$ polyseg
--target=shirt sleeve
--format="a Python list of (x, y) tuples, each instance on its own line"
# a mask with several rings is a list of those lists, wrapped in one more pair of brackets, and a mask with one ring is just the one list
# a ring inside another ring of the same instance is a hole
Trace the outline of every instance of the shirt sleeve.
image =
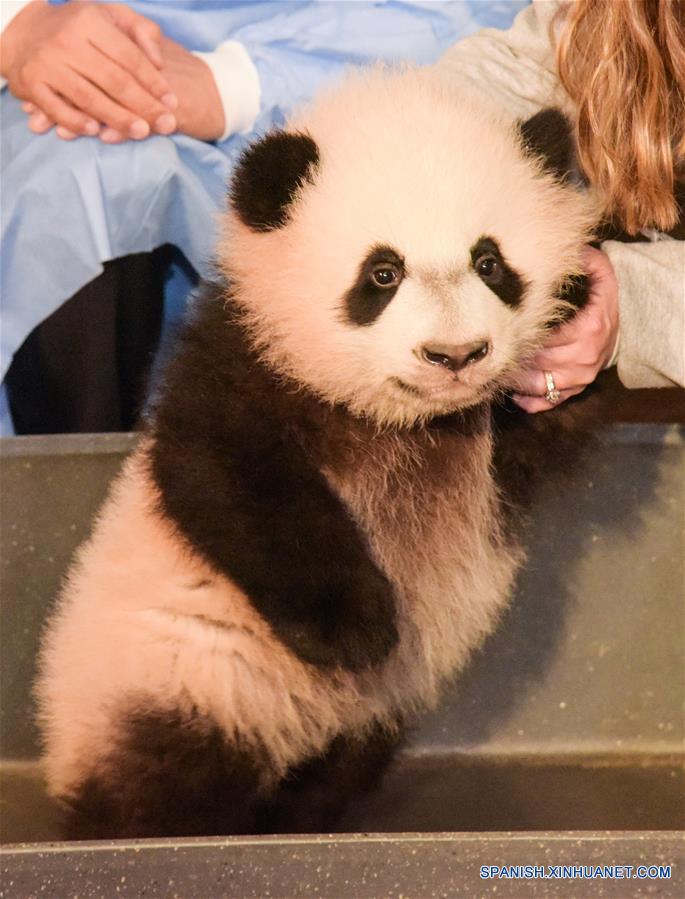
[(550, 0), (536, 0), (520, 12), (508, 30), (486, 28), (458, 42), (445, 52), (436, 64), (436, 69), (453, 83), (462, 84), (516, 118), (528, 118), (545, 106), (555, 105), (568, 109), (569, 102), (559, 85), (551, 34), (559, 4)]
[(212, 52), (195, 52), (194, 54), (208, 65), (213, 76), (223, 105), (225, 129), (218, 141), (223, 141), (233, 134), (243, 134), (252, 130), (260, 110), (261, 87), (257, 69), (244, 46), (236, 40), (229, 40), (222, 43)]
[(629, 388), (685, 386), (685, 242), (671, 239), (665, 239), (654, 242), (644, 243), (622, 243), (608, 240), (601, 246), (610, 258), (618, 281), (619, 316), (621, 333), (617, 361), (619, 379)]

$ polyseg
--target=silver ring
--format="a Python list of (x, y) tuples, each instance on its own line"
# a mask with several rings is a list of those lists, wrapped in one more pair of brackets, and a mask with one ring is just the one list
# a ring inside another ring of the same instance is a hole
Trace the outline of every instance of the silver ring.
[(559, 402), (561, 396), (559, 391), (556, 386), (552, 372), (548, 371), (543, 372), (545, 378), (546, 388), (545, 400), (551, 404), (555, 404)]

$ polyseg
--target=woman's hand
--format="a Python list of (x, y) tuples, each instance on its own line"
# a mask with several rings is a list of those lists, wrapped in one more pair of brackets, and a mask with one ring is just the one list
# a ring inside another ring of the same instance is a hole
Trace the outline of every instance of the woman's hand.
[[(610, 362), (617, 343), (619, 326), (618, 305), (618, 285), (610, 259), (601, 251), (586, 245), (583, 251), (583, 263), (590, 280), (590, 295), (586, 306), (570, 321), (553, 330), (545, 344), (512, 379), (517, 391), (511, 395), (518, 406), (531, 413), (549, 410), (584, 390)], [(553, 403), (544, 398), (549, 389), (544, 372), (551, 373), (559, 398)]]
[(177, 99), (161, 71), (161, 32), (156, 24), (121, 4), (75, 2), (56, 6), (34, 0), (11, 21), (2, 36), (2, 75), (7, 78), (10, 91), (29, 105), (31, 130), (42, 132), (57, 124), (59, 136), (98, 135), (102, 123), (129, 138), (142, 139), (154, 131), (165, 134), (174, 131), (177, 123), (172, 112), (177, 106)]

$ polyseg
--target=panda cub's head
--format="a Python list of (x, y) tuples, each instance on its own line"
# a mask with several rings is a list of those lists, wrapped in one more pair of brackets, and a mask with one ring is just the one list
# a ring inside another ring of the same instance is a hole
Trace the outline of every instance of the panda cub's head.
[(488, 112), (426, 70), (373, 70), (353, 75), (289, 122), (286, 130), (269, 134), (244, 152), (233, 181), (231, 205), (220, 250), (220, 261), (262, 356), (272, 366), (328, 401), (346, 404), (352, 412), (385, 423), (408, 424), (475, 404), (504, 386), (513, 368), (540, 343), (546, 329), (561, 312), (560, 287), (579, 267), (579, 254), (595, 215), (590, 203), (580, 192), (547, 170), (551, 162), (539, 159), (514, 124)]

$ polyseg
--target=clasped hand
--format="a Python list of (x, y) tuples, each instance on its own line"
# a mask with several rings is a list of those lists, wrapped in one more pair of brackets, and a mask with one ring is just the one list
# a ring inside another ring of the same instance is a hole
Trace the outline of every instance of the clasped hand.
[(106, 143), (144, 139), (152, 133), (169, 134), (178, 129), (205, 140), (219, 137), (224, 127), (223, 108), (209, 68), (180, 45), (164, 37), (158, 25), (124, 5), (113, 3), (72, 2), (57, 6), (35, 0), (17, 15), (2, 35), (2, 72), (12, 93), (24, 101), (23, 108), (29, 115), (29, 128), (39, 134), (55, 126), (59, 137), (68, 140), (80, 135), (97, 136)]

